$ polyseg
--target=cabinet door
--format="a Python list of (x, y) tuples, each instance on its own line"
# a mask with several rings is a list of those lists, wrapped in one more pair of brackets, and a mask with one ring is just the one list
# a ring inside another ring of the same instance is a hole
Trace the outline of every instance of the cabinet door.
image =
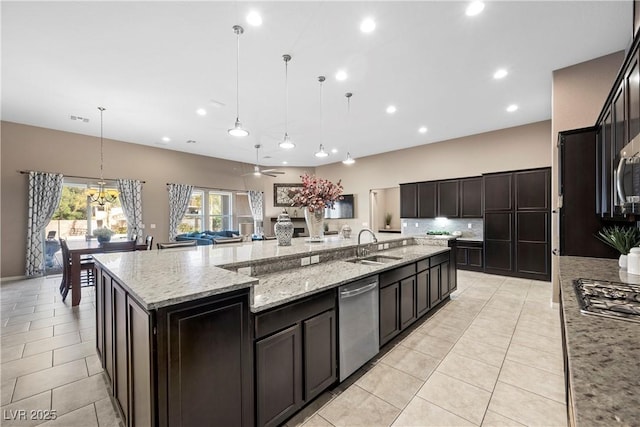
[(153, 335), (151, 324), (150, 315), (132, 299), (127, 295), (127, 308), (128, 324), (127, 339), (128, 343), (129, 389), (130, 404), (129, 414), (130, 426), (147, 426), (154, 425), (152, 401), (153, 392), (152, 385), (152, 345), (150, 340)]
[(304, 356), (304, 380), (305, 387), (304, 400), (308, 402), (336, 381), (337, 377), (336, 360), (336, 334), (335, 313), (334, 309), (311, 318), (303, 322)]
[(483, 214), (482, 203), (482, 180), (481, 176), (476, 178), (460, 179), (460, 217), (465, 218), (482, 218)]
[(627, 98), (628, 102), (627, 106), (628, 138), (629, 142), (640, 133), (640, 76), (639, 61), (640, 53), (636, 53), (630, 65), (626, 79), (627, 87)]
[(104, 326), (105, 310), (104, 287), (102, 271), (101, 269), (97, 271), (95, 294), (96, 318), (96, 351), (103, 367), (104, 367), (104, 347), (105, 343), (104, 338)]
[(531, 276), (541, 276), (538, 278), (545, 279), (550, 278), (550, 247), (549, 212), (517, 212), (516, 216), (517, 230), (516, 257), (516, 267), (515, 271), (524, 277)]
[(98, 273), (102, 276), (100, 280), (103, 285), (102, 294), (104, 298), (104, 351), (103, 366), (111, 382), (112, 390), (115, 381), (113, 357), (114, 340), (113, 333), (113, 316), (112, 279), (100, 269)]
[(400, 332), (399, 311), (399, 302), (400, 297), (399, 288), (399, 282), (398, 282), (379, 289), (379, 302), (380, 308), (379, 312), (380, 332), (380, 346), (386, 343), (394, 337)]
[(426, 313), (430, 309), (429, 288), (429, 269), (421, 272), (416, 275), (416, 304), (417, 316), (420, 317)]
[(410, 277), (402, 280), (400, 283), (400, 329), (403, 330), (417, 319), (416, 308), (416, 282), (415, 277)]
[(417, 183), (413, 183), (409, 184), (400, 184), (400, 214), (401, 218), (417, 218)]
[(512, 210), (514, 206), (513, 200), (512, 181), (512, 173), (501, 173), (497, 174), (489, 174), (483, 176), (483, 194), (485, 215), (487, 211), (497, 211)]
[(436, 195), (437, 191), (435, 182), (431, 181), (432, 182), (423, 182), (418, 184), (418, 218), (435, 218), (437, 213), (436, 204), (437, 206)]
[(434, 307), (440, 300), (440, 265), (435, 266), (430, 268), (429, 278), (430, 277), (429, 285), (430, 303), (431, 307)]
[(440, 300), (447, 296), (450, 292), (450, 262), (445, 262), (440, 265)]
[(514, 173), (516, 185), (516, 209), (520, 211), (525, 210), (549, 210), (550, 196), (549, 198), (550, 180), (550, 172), (548, 168), (530, 171), (518, 172)]
[(492, 271), (497, 272), (508, 272), (512, 271), (514, 267), (513, 256), (513, 242), (515, 238), (513, 235), (513, 213), (509, 212), (485, 212), (484, 225), (484, 254), (485, 270), (488, 272)]
[(600, 158), (600, 182), (600, 212), (603, 217), (611, 217), (613, 214), (613, 176), (614, 170), (612, 152), (613, 154), (613, 143), (612, 118), (610, 107), (605, 114), (600, 131), (601, 139), (599, 144), (601, 149)]
[(467, 248), (468, 262), (468, 266), (476, 267), (481, 268), (483, 267), (483, 251), (482, 247), (477, 248)]
[(128, 373), (127, 356), (128, 352), (127, 345), (127, 314), (126, 293), (114, 280), (112, 283), (113, 317), (114, 367), (114, 394), (121, 407), (125, 420), (125, 425), (130, 425), (129, 421), (128, 390)]
[(438, 216), (450, 218), (455, 218), (459, 216), (459, 180), (449, 180), (447, 181), (441, 181), (437, 182), (438, 190)]
[(456, 250), (456, 255), (457, 265), (463, 267), (467, 266), (469, 262), (468, 259), (468, 248), (464, 247), (458, 247), (454, 250)]

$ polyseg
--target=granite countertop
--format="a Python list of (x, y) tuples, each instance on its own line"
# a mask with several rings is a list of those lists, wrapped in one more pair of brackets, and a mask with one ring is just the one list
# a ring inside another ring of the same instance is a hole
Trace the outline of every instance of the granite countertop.
[(578, 278), (586, 278), (640, 284), (640, 276), (629, 275), (624, 271), (618, 269), (617, 260), (580, 257), (560, 257), (559, 267), (561, 292), (571, 388), (576, 422), (576, 426), (623, 426), (640, 425), (640, 324), (626, 321), (581, 314), (572, 281)]
[[(303, 255), (307, 256), (326, 251), (345, 249), (357, 246), (357, 238), (345, 239), (338, 236), (326, 237), (322, 243), (309, 243), (303, 238), (292, 239), (292, 245), (287, 247), (278, 246), (276, 240), (260, 241), (232, 244), (203, 246), (166, 250), (158, 250), (97, 254), (93, 257), (124, 284), (129, 292), (148, 310), (152, 310), (191, 300), (250, 287), (258, 282), (257, 278), (227, 270), (231, 267), (247, 265), (253, 262), (269, 262)], [(377, 237), (379, 243), (405, 240), (413, 243), (413, 238), (386, 235)], [(370, 235), (362, 240), (369, 242)]]
[(251, 310), (255, 313), (298, 299), (333, 288), (349, 282), (385, 271), (417, 260), (429, 256), (448, 251), (451, 249), (436, 245), (416, 244), (378, 252), (375, 254), (385, 254), (402, 258), (401, 259), (380, 265), (370, 265), (353, 263), (345, 261), (332, 261), (294, 269), (259, 276), (259, 283), (252, 288), (253, 294)]

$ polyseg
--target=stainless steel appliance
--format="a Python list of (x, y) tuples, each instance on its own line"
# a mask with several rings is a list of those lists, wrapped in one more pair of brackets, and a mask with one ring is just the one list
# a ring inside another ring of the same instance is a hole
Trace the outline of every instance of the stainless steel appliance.
[(615, 200), (616, 208), (621, 214), (635, 213), (640, 212), (640, 134), (630, 142), (621, 150), (615, 176), (616, 194)]
[(340, 381), (344, 380), (378, 353), (379, 349), (379, 304), (378, 277), (374, 276), (339, 287), (339, 377)]
[(636, 322), (640, 323), (640, 285), (617, 282), (612, 282), (581, 278), (573, 282), (576, 294), (582, 313)]

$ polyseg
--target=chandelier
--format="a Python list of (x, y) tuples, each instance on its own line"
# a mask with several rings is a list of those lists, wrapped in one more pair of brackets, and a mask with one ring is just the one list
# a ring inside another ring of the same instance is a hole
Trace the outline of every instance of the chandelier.
[(90, 188), (86, 191), (90, 202), (103, 207), (106, 203), (114, 203), (117, 199), (117, 190), (113, 189), (106, 189), (105, 187), (106, 183), (103, 177), (103, 113), (106, 109), (103, 107), (98, 107), (100, 114), (100, 179), (98, 182), (98, 188)]

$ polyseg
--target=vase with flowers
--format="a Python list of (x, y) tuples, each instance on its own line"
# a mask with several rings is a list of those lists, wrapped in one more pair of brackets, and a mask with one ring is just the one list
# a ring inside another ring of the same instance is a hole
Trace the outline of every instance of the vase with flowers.
[(104, 228), (98, 228), (93, 231), (93, 235), (97, 238), (98, 242), (101, 244), (105, 242), (110, 242), (111, 238), (114, 233), (113, 231), (107, 228), (103, 227)]
[(301, 175), (302, 187), (295, 188), (288, 193), (292, 201), (291, 206), (299, 207), (303, 207), (306, 224), (309, 232), (309, 241), (314, 242), (322, 242), (324, 239), (323, 223), (324, 219), (324, 212), (326, 208), (333, 209), (336, 201), (344, 199), (342, 196), (343, 188), (340, 180), (335, 184), (328, 180), (316, 177), (312, 175), (305, 174)]

